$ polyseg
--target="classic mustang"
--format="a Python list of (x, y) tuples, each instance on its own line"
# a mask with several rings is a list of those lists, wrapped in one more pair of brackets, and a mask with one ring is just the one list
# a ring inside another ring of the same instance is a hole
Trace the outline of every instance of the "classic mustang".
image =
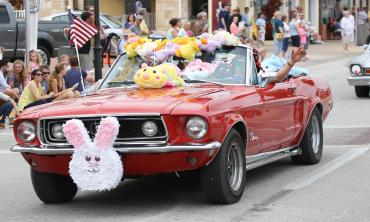
[(351, 75), (347, 78), (349, 85), (353, 85), (355, 88), (355, 92), (357, 97), (367, 97), (369, 96), (370, 88), (370, 45), (364, 45), (365, 51), (363, 54), (355, 58), (350, 65), (350, 71)]
[[(76, 194), (77, 188), (70, 176), (68, 166), (74, 149), (66, 140), (61, 126), (69, 119), (81, 119), (88, 130), (91, 138), (95, 136), (97, 126), (102, 117), (113, 116), (118, 118), (120, 125), (118, 137), (113, 146), (123, 161), (124, 175), (122, 179), (130, 177), (195, 170), (200, 170), (201, 182), (206, 198), (213, 203), (235, 203), (242, 196), (246, 180), (246, 171), (290, 156), (295, 164), (314, 164), (320, 161), (323, 148), (323, 132), (322, 123), (326, 118), (332, 107), (332, 96), (327, 81), (306, 76), (287, 79), (283, 82), (266, 84), (258, 75), (252, 49), (245, 46), (223, 48), (201, 58), (206, 61), (218, 65), (207, 78), (186, 78), (186, 86), (182, 87), (155, 89), (140, 89), (133, 83), (133, 75), (139, 68), (141, 62), (139, 58), (129, 58), (124, 54), (120, 55), (94, 94), (77, 99), (57, 102), (32, 108), (25, 110), (15, 122), (14, 131), (17, 143), (11, 150), (15, 152), (20, 152), (31, 168), (32, 184), (37, 195), (44, 203), (60, 203), (72, 200)], [(172, 60), (179, 66), (184, 66), (184, 61)]]

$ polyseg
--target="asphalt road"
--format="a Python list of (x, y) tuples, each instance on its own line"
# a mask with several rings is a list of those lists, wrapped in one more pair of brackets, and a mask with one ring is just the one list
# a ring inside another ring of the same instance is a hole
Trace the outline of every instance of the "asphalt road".
[(46, 205), (40, 202), (33, 190), (27, 165), (19, 154), (10, 153), (8, 149), (14, 142), (10, 131), (0, 131), (0, 161), (2, 166), (0, 170), (0, 221), (7, 221), (143, 221), (254, 221), (369, 221), (370, 215), (369, 189), (370, 179), (369, 175), (370, 163), (370, 136), (369, 99), (357, 99), (353, 87), (349, 87), (346, 82), (347, 70), (344, 65), (350, 58), (332, 57), (326, 61), (317, 61), (313, 60), (302, 65), (307, 67), (313, 75), (322, 76), (328, 79), (334, 95), (334, 109), (325, 123), (323, 160), (318, 164), (311, 166), (297, 166), (292, 164), (289, 158), (248, 172), (245, 192), (240, 202), (232, 205), (212, 205), (206, 202), (199, 185), (199, 180), (196, 173), (189, 173), (177, 178), (174, 174), (154, 176), (133, 180), (127, 180), (116, 189), (110, 192), (93, 193), (89, 192), (79, 192), (73, 202), (61, 205)]

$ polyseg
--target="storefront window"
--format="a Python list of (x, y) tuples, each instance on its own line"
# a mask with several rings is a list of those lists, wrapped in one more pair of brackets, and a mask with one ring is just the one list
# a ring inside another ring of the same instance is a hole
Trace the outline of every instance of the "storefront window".
[(330, 23), (330, 20), (336, 18), (334, 19), (338, 21), (342, 18), (343, 14), (343, 9), (346, 8), (351, 9), (352, 3), (351, 5), (351, 0), (324, 0), (320, 1), (320, 23), (322, 24), (326, 24)]

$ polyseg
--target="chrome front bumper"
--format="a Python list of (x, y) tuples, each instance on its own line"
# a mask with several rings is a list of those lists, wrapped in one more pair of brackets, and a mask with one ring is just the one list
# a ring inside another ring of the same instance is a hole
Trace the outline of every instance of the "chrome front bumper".
[(351, 76), (347, 78), (348, 83), (350, 84), (348, 85), (361, 86), (369, 86), (370, 84), (370, 76), (359, 76), (355, 77)]
[[(119, 153), (166, 153), (170, 152), (191, 151), (200, 151), (216, 149), (221, 147), (221, 143), (217, 142), (213, 142), (206, 144), (194, 144), (178, 145), (170, 146), (142, 147), (136, 147), (114, 148)], [(73, 154), (73, 148), (50, 148), (28, 147), (24, 147), (16, 145), (9, 150), (15, 152), (25, 153), (29, 153), (41, 155), (52, 155)]]

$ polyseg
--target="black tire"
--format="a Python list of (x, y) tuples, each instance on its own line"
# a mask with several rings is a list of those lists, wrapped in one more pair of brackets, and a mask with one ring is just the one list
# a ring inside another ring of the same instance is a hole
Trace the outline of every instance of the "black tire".
[(42, 59), (42, 63), (45, 64), (50, 65), (51, 53), (47, 48), (48, 47), (45, 47), (41, 45), (38, 46), (38, 51)]
[(50, 204), (56, 204), (69, 202), (73, 199), (77, 192), (77, 186), (73, 182), (72, 178), (68, 176), (46, 173), (37, 172), (31, 168), (31, 176), (33, 187), (39, 199), (45, 203)]
[[(318, 108), (315, 108), (312, 113), (304, 134), (300, 144), (300, 148), (302, 152), (301, 155), (291, 156), (293, 163), (298, 164), (315, 164), (320, 162), (322, 156), (323, 146), (323, 133), (322, 120), (322, 116)], [(315, 141), (320, 140), (317, 142)], [(316, 137), (319, 136), (319, 138)]]
[(369, 91), (370, 87), (368, 86), (355, 86), (355, 90), (356, 96), (360, 98), (364, 97), (368, 97), (369, 95)]
[[(216, 156), (209, 165), (201, 169), (200, 173), (202, 189), (206, 197), (210, 202), (220, 204), (231, 204), (237, 202), (241, 197), (244, 190), (246, 178), (246, 169), (245, 146), (239, 133), (232, 128), (229, 133)], [(234, 174), (230, 174), (228, 167), (233, 168), (234, 165), (237, 166)], [(231, 165), (229, 157), (233, 157), (232, 160), (236, 160), (238, 164)], [(229, 181), (231, 178), (237, 178), (234, 183)]]

